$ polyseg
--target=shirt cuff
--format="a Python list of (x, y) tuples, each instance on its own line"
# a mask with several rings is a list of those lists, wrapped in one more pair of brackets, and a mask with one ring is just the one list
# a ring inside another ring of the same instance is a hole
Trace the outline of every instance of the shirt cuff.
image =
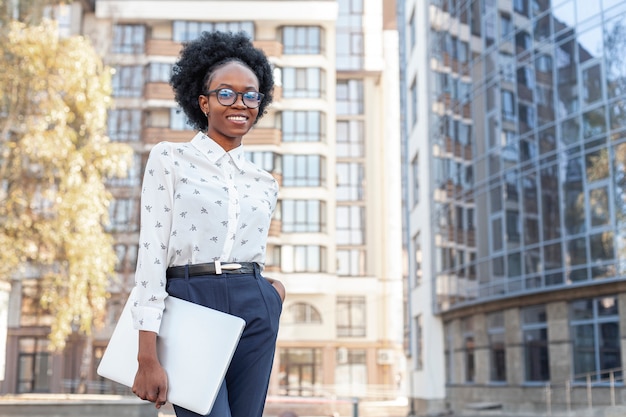
[(162, 320), (162, 310), (156, 308), (144, 307), (137, 307), (132, 310), (133, 324), (135, 329), (139, 330), (150, 331), (159, 334), (160, 327)]

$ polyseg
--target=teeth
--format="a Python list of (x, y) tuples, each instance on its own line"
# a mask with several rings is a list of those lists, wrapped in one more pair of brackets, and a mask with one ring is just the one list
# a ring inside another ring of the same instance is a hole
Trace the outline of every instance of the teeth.
[(227, 118), (233, 120), (238, 121), (245, 121), (246, 119), (245, 117), (241, 116), (231, 116)]

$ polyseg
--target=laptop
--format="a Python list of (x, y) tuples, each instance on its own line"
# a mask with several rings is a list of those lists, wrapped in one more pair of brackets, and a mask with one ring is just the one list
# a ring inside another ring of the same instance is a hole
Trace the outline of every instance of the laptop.
[[(202, 415), (208, 414), (214, 403), (245, 326), (245, 321), (241, 318), (170, 296), (165, 299), (165, 308), (157, 342), (157, 348), (160, 361), (168, 376), (168, 386), (167, 401)], [(129, 297), (96, 372), (101, 376), (131, 388), (138, 368), (137, 358), (138, 350), (138, 332), (133, 325), (131, 311), (132, 297)]]

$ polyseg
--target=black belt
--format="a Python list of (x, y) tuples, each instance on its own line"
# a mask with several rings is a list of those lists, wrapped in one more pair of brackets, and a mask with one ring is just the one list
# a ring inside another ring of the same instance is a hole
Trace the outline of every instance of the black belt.
[(167, 268), (166, 273), (166, 278), (185, 278), (187, 268), (189, 277), (195, 276), (210, 275), (233, 274), (243, 274), (254, 273), (257, 263), (253, 262), (237, 262), (221, 263), (219, 260), (211, 263), (194, 264), (183, 266), (176, 266)]

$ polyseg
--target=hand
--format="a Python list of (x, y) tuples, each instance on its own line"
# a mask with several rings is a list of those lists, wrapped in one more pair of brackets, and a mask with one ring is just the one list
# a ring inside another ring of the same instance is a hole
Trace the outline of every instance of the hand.
[(139, 362), (139, 366), (132, 388), (132, 392), (140, 398), (154, 403), (157, 409), (161, 408), (166, 402), (168, 385), (167, 376), (164, 369), (157, 360), (144, 360)]
[(286, 295), (286, 290), (284, 286), (280, 281), (272, 279), (268, 279), (268, 280), (278, 293), (280, 297), (282, 302), (284, 302)]

